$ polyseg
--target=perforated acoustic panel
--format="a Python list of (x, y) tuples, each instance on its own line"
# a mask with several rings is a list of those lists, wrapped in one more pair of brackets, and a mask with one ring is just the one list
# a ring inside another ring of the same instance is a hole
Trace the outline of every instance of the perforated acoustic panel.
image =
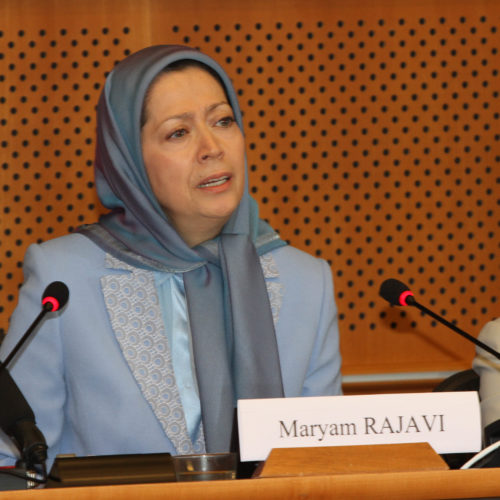
[(129, 5), (107, 17), (115, 2), (89, 2), (105, 22), (96, 25), (77, 13), (49, 11), (51, 30), (10, 3), (9, 14), (16, 21), (0, 30), (1, 195), (0, 328), (5, 332), (22, 278), (21, 262), (27, 245), (73, 231), (79, 224), (96, 220), (101, 210), (93, 188), (94, 108), (106, 73), (129, 52), (153, 43), (179, 43), (195, 46), (216, 58), (234, 79), (244, 114), (252, 195), (259, 203), (262, 215), (293, 245), (326, 260), (332, 265), (341, 331), (345, 373), (465, 368), (470, 363), (474, 349), (414, 310), (389, 309), (377, 295), (381, 281), (392, 276), (412, 285), (419, 301), (475, 335), (484, 322), (499, 314), (498, 216), (499, 196), (499, 8), (497, 3), (428, 2), (420, 9), (390, 4), (362, 9), (363, 2), (341, 3), (335, 10), (328, 2), (313, 1), (285, 12), (280, 3), (237, 8), (222, 13), (190, 1), (174, 16), (165, 2), (151, 2), (148, 9)]

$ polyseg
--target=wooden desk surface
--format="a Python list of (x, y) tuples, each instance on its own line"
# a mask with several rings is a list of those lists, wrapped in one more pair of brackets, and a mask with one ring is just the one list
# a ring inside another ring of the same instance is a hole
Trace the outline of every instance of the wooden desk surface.
[(294, 500), (339, 498), (346, 499), (391, 499), (482, 498), (500, 495), (500, 469), (484, 469), (375, 473), (248, 479), (244, 480), (183, 483), (101, 486), (37, 490), (9, 491), (0, 493), (0, 500), (68, 500), (107, 500), (111, 499), (130, 500), (158, 500), (168, 498), (179, 500), (219, 500), (224, 498), (233, 499), (271, 500), (280, 499)]

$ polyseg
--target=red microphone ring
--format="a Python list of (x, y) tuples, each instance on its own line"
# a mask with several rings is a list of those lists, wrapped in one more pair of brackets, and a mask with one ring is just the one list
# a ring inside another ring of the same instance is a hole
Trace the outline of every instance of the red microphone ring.
[(45, 297), (42, 301), (42, 305), (44, 305), (47, 303), (53, 304), (52, 305), (52, 312), (57, 311), (59, 308), (59, 302), (53, 297), (47, 296), (49, 297)]
[(414, 295), (412, 291), (408, 290), (405, 291), (400, 294), (399, 299), (399, 301), (402, 306), (407, 306), (406, 299), (408, 296), (412, 296)]

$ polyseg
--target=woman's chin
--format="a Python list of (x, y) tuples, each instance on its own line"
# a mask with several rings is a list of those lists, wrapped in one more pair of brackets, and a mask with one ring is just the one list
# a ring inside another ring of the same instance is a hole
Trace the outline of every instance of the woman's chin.
[(234, 195), (228, 195), (212, 201), (211, 203), (207, 203), (201, 212), (208, 218), (221, 219), (226, 219), (228, 220), (237, 208), (240, 202), (241, 198)]

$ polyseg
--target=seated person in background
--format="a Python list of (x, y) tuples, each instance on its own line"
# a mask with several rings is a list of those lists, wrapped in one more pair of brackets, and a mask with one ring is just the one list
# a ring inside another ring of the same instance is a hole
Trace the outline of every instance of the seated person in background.
[[(166, 452), (177, 454), (229, 451), (234, 411), (237, 399), (333, 395), (341, 393), (337, 316), (329, 264), (289, 246), (258, 215), (258, 207), (249, 194), (242, 121), (236, 95), (228, 76), (214, 60), (194, 49), (177, 46), (157, 46), (140, 50), (117, 65), (107, 78), (98, 106), (95, 181), (100, 200), (110, 211), (95, 224), (84, 226), (72, 234), (29, 247), (24, 260), (24, 283), (0, 355), (4, 360), (39, 311), (42, 292), (51, 281), (65, 281), (71, 293), (66, 308), (50, 315), (11, 365), (9, 370), (35, 412), (36, 420), (49, 445), (49, 462), (59, 453), (88, 455)], [(0, 436), (0, 464), (14, 463), (16, 450), (7, 436)]]
[[(476, 356), (473, 362), (473, 368), (480, 377), (480, 390), (482, 423), (486, 436), (486, 446), (492, 442), (500, 439), (500, 360), (480, 347), (476, 347)], [(500, 317), (487, 323), (482, 329), (479, 334), (478, 339), (500, 353)], [(499, 424), (495, 425), (498, 420)]]

